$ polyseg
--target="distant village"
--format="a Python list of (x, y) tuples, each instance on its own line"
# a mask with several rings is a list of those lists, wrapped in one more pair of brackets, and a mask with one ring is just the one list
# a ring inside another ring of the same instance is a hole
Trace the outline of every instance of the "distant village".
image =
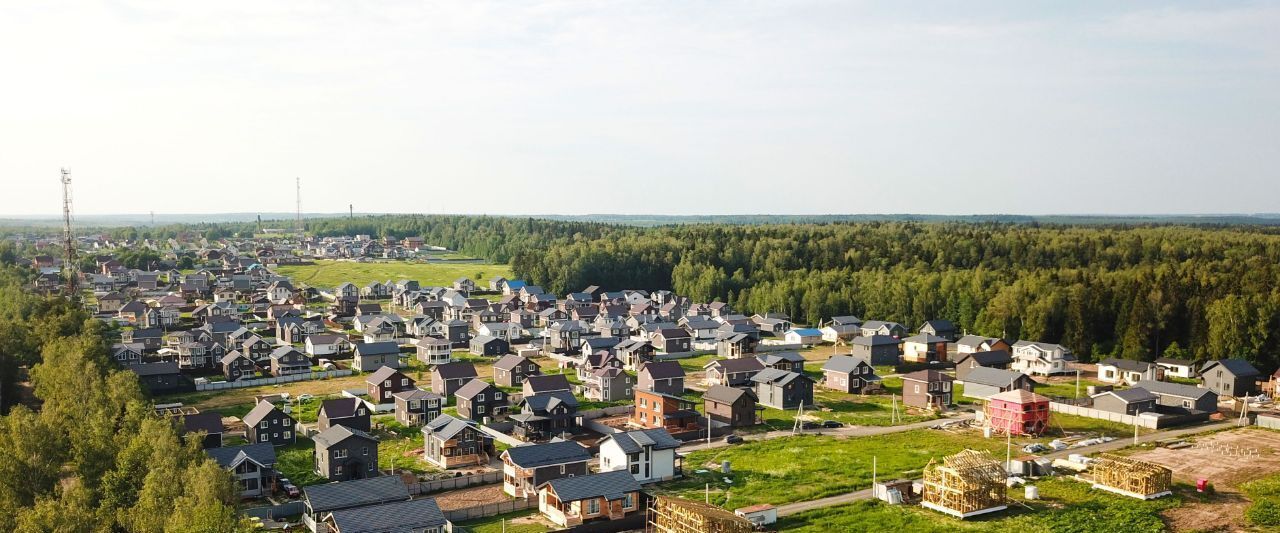
[[(81, 253), (93, 255), (94, 270), (78, 273), (85, 304), (100, 319), (119, 328), (110, 355), (156, 398), (157, 416), (169, 416), (202, 441), (208, 455), (235, 475), (250, 512), (270, 528), (299, 524), (315, 532), (394, 531), (445, 532), (466, 521), (526, 510), (550, 528), (586, 531), (747, 531), (771, 528), (786, 507), (768, 504), (722, 508), (665, 489), (694, 473), (730, 476), (734, 465), (687, 464), (688, 453), (801, 434), (862, 436), (867, 427), (839, 420), (842, 410), (873, 402), (895, 417), (880, 433), (936, 426), (941, 431), (973, 431), (993, 439), (1033, 438), (1049, 433), (1058, 414), (1112, 422), (1145, 432), (1190, 431), (1233, 423), (1280, 428), (1280, 417), (1269, 410), (1277, 379), (1236, 358), (1201, 362), (1164, 358), (1149, 362), (1113, 359), (1083, 364), (1060, 344), (970, 335), (946, 319), (906, 325), (873, 317), (833, 316), (819, 324), (796, 324), (784, 313), (741, 313), (722, 302), (697, 302), (668, 290), (587, 287), (556, 295), (522, 279), (460, 277), (447, 286), (428, 286), (409, 278), (311, 286), (277, 273), (277, 268), (328, 259), (356, 262), (419, 261), (447, 250), (413, 237), (396, 240), (356, 236), (332, 238), (143, 242), (80, 238)], [(913, 503), (961, 519), (1003, 510), (1010, 478), (1025, 480), (1058, 472), (1087, 476), (1093, 486), (1126, 497), (1149, 499), (1168, 494), (1172, 480), (1169, 466), (1111, 454), (1126, 438), (1070, 436), (1018, 449), (1007, 458), (968, 450), (928, 465), (919, 479), (878, 479), (870, 496), (893, 504)], [(53, 292), (63, 283), (56, 253), (29, 259), (41, 273), (32, 289)], [(196, 405), (248, 389), (256, 392), (240, 416)], [(129, 269), (117, 258), (122, 249), (153, 248), (163, 259), (147, 269)], [(302, 383), (342, 385), (313, 394), (272, 393), (272, 389)], [(405, 448), (425, 465), (421, 472), (395, 466)], [(307, 442), (305, 464), (282, 459)]]

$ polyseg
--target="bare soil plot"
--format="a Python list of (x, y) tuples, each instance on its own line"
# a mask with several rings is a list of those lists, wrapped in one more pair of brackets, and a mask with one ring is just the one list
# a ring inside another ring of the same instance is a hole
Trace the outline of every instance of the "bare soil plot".
[[(1193, 484), (1198, 479), (1207, 479), (1218, 488), (1234, 488), (1245, 482), (1260, 478), (1280, 470), (1280, 432), (1256, 428), (1242, 428), (1217, 433), (1195, 439), (1202, 446), (1177, 449), (1159, 448), (1135, 454), (1134, 458), (1161, 464), (1173, 470), (1175, 480)], [(1217, 450), (1225, 445), (1247, 449), (1257, 449), (1258, 454), (1254, 456), (1224, 455)], [(1206, 447), (1205, 444), (1214, 444), (1215, 448)]]
[(442, 511), (448, 511), (467, 508), (481, 505), (498, 503), (512, 499), (504, 492), (501, 484), (492, 484), (447, 491), (432, 495)]

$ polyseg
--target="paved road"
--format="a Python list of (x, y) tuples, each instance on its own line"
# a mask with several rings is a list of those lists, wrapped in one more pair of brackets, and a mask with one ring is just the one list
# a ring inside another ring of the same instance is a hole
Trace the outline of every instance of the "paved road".
[[(833, 429), (825, 429), (803, 430), (799, 434), (840, 436), (847, 437), (861, 437), (888, 434), (926, 428), (949, 422), (971, 420), (975, 417), (972, 413), (965, 415), (894, 426), (850, 426)], [(687, 452), (718, 448), (729, 446), (722, 438), (715, 438), (708, 444), (705, 440), (691, 441), (680, 447), (678, 451)], [(759, 434), (743, 436), (744, 440), (753, 441), (792, 436), (792, 430), (779, 430)]]
[[(850, 503), (860, 500), (873, 498), (871, 489), (861, 490), (820, 499), (786, 504), (778, 507), (778, 516), (785, 516), (805, 511)], [(1237, 421), (1229, 421), (1199, 426), (1159, 431), (1138, 438), (1139, 443), (1143, 443), (1198, 434), (1237, 427)], [(1046, 454), (1042, 457), (1054, 458), (1065, 458), (1071, 454), (1091, 454), (1116, 450), (1133, 444), (1132, 437), (1089, 446), (1077, 447)]]

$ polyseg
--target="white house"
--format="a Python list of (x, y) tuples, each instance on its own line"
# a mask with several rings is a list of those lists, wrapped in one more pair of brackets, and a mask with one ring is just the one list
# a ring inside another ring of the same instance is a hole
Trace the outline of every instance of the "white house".
[(350, 344), (348, 340), (341, 335), (333, 334), (315, 334), (306, 336), (305, 343), (305, 350), (307, 354), (313, 357), (317, 357), (329, 355), (337, 355), (345, 353), (350, 350)]
[(623, 432), (606, 435), (598, 443), (601, 472), (628, 470), (638, 482), (646, 483), (670, 480), (680, 473), (676, 451), (680, 444), (662, 428)]
[(1195, 362), (1191, 361), (1172, 358), (1164, 357), (1155, 360), (1154, 363), (1164, 370), (1165, 375), (1175, 377), (1187, 379), (1192, 379), (1196, 377), (1196, 369)]
[(1097, 368), (1098, 379), (1104, 383), (1133, 385), (1142, 380), (1160, 381), (1164, 376), (1164, 370), (1154, 363), (1138, 361), (1109, 358), (1098, 363)]
[(790, 344), (812, 345), (822, 342), (822, 332), (814, 328), (796, 328), (788, 330), (784, 336), (784, 340)]
[(1046, 376), (1071, 372), (1069, 364), (1077, 359), (1062, 345), (1027, 341), (1018, 341), (1012, 347), (1012, 355), (1013, 361), (1011, 369), (1029, 375), (1039, 375)]

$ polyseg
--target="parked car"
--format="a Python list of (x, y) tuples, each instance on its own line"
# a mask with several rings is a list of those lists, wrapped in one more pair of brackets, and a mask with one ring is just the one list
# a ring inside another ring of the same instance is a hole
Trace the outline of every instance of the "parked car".
[(314, 396), (310, 394), (302, 394), (297, 397), (297, 401), (300, 403), (308, 402), (314, 399)]
[(822, 423), (816, 422), (808, 421), (802, 423), (802, 429), (819, 429), (823, 427)]
[(724, 442), (731, 444), (737, 444), (743, 442), (743, 438), (739, 436), (735, 435), (729, 435), (724, 438)]
[(822, 423), (822, 427), (827, 428), (839, 428), (844, 427), (844, 424), (838, 421), (829, 420)]

